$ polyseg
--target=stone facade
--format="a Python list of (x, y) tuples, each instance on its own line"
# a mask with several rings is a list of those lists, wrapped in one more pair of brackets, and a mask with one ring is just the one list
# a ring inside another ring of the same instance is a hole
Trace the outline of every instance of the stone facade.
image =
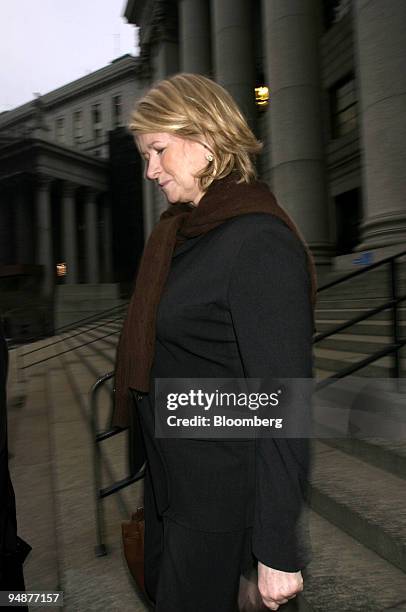
[(127, 54), (97, 71), (53, 91), (15, 109), (0, 114), (0, 267), (20, 266), (20, 272), (24, 273), (24, 266), (40, 265), (43, 294), (52, 295), (59, 273), (64, 277), (59, 279), (65, 285), (110, 283), (114, 281), (113, 266), (111, 186), (112, 181), (109, 160), (109, 139), (111, 131), (127, 125), (131, 108), (141, 89), (141, 72), (139, 59)]
[[(406, 19), (406, 3), (401, 0), (253, 0), (128, 0), (125, 11), (126, 20), (140, 27), (140, 43), (144, 74), (149, 83), (181, 70), (211, 76), (231, 91), (264, 145), (264, 151), (258, 164), (261, 176), (270, 182), (279, 200), (295, 219), (311, 247), (319, 267), (345, 260), (350, 266), (361, 259), (350, 254), (371, 249), (378, 254), (404, 246), (406, 238), (406, 71), (406, 39), (403, 30)], [(163, 205), (158, 193), (148, 185), (144, 193), (144, 204), (149, 212), (149, 229), (156, 221)], [(270, 100), (267, 107), (255, 105), (254, 88), (263, 85), (269, 86)]]
[(48, 93), (15, 109), (0, 114), (0, 138), (36, 137), (103, 158), (108, 158), (108, 131), (127, 124), (134, 101), (139, 95), (141, 87), (139, 78), (140, 70), (140, 61), (131, 55), (125, 55), (99, 70)]

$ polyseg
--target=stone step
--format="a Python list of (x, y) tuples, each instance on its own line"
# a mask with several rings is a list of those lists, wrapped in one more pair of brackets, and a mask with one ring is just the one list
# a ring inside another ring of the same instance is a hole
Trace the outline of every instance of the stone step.
[[(140, 504), (141, 484), (136, 485), (105, 500), (103, 505), (105, 524), (103, 537), (108, 553), (105, 557), (95, 557), (96, 538), (93, 457), (93, 436), (90, 428), (89, 383), (94, 378), (84, 366), (77, 350), (60, 356), (54, 361), (61, 367), (51, 370), (48, 383), (52, 430), (51, 434), (55, 467), (55, 502), (57, 531), (61, 543), (58, 553), (61, 570), (61, 588), (64, 592), (66, 610), (86, 610), (117, 609), (117, 601), (120, 601), (120, 609), (132, 609), (138, 612), (146, 612), (146, 607), (136, 593), (123, 559), (120, 528), (120, 523), (129, 516), (134, 504)], [(126, 475), (123, 468), (125, 461), (125, 439), (112, 438), (107, 453), (103, 452), (102, 469), (103, 487)], [(107, 392), (101, 399), (110, 397)]]
[(375, 352), (385, 348), (393, 342), (392, 338), (389, 336), (376, 336), (358, 335), (355, 333), (347, 333), (348, 331), (335, 334), (331, 337), (326, 338), (317, 343), (317, 348), (332, 349), (337, 351), (350, 352), (356, 352), (365, 356), (370, 355)]
[[(364, 291), (359, 295), (351, 291), (348, 296), (344, 296), (341, 292), (334, 296), (319, 294), (317, 295), (316, 309), (324, 310), (327, 308), (358, 308), (366, 310), (380, 306), (391, 299), (391, 294), (386, 291), (375, 290), (373, 295), (367, 296), (366, 297)], [(406, 304), (403, 302), (398, 306), (404, 309)], [(403, 292), (398, 295), (403, 295)]]
[(370, 378), (359, 375), (339, 378), (333, 376), (328, 381), (329, 385), (320, 388), (319, 384), (320, 378), (316, 380), (315, 392), (312, 400), (312, 412), (314, 420), (314, 436), (322, 438), (380, 438), (395, 441), (403, 441), (406, 437), (406, 379), (384, 378)]
[(61, 590), (59, 554), (59, 545), (55, 521), (53, 464), (48, 409), (47, 388), (43, 369), (40, 374), (37, 368), (36, 374), (27, 378), (25, 388), (27, 394), (26, 401), (18, 405), (11, 401), (8, 407), (9, 466), (16, 499), (18, 534), (31, 545), (32, 549), (24, 565), (25, 586), (27, 591), (48, 591)]
[(100, 318), (106, 315), (106, 311), (119, 312), (126, 307), (128, 301), (120, 298), (119, 284), (104, 284), (94, 285), (78, 284), (76, 285), (60, 285), (56, 287), (55, 302), (55, 326), (57, 329), (65, 325), (71, 325), (87, 316), (99, 316)]
[(326, 378), (327, 378), (331, 377), (333, 373), (332, 372), (328, 370), (324, 370), (321, 368), (313, 368), (313, 374), (316, 381), (320, 381)]
[(95, 334), (92, 338), (99, 336), (104, 336), (111, 332), (111, 338), (120, 331), (122, 325), (122, 321), (121, 317), (117, 318), (113, 316), (113, 319), (109, 318), (105, 320), (90, 323), (60, 335), (48, 338), (44, 341), (39, 342), (23, 347), (16, 349), (16, 353), (19, 357), (20, 365), (29, 365), (44, 359), (50, 358), (54, 356), (56, 351), (61, 353), (64, 340), (71, 338), (73, 339), (82, 338), (81, 343), (90, 339), (86, 334), (90, 333)]
[(406, 440), (393, 440), (381, 438), (353, 438), (325, 438), (321, 441), (327, 445), (353, 456), (390, 473), (400, 478), (406, 479)]
[(305, 612), (381, 612), (385, 610), (406, 610), (406, 585), (405, 574), (382, 558), (315, 512), (309, 512), (310, 531), (313, 553), (313, 559), (304, 573), (304, 590), (298, 610)]
[[(347, 277), (347, 272), (338, 273), (331, 276), (319, 279), (320, 294), (331, 294), (337, 292), (342, 294), (350, 291), (354, 294), (358, 294), (367, 288), (373, 288), (382, 291), (388, 291), (390, 287), (390, 280), (389, 267), (387, 266), (378, 270), (370, 270), (350, 279), (344, 280), (338, 284), (328, 289), (323, 289), (327, 284)], [(406, 287), (406, 271), (403, 264), (397, 271), (396, 277), (400, 288)]]
[[(316, 321), (320, 322), (326, 319), (333, 319), (341, 322), (345, 322), (362, 314), (366, 314), (369, 309), (360, 307), (358, 308), (347, 308), (339, 307), (334, 301), (331, 305), (324, 307), (316, 308)], [(367, 322), (374, 322), (380, 320), (391, 322), (392, 316), (389, 308), (374, 315), (367, 320)], [(399, 309), (399, 317), (400, 321), (406, 321), (406, 309)]]
[(57, 297), (63, 300), (85, 297), (112, 298), (118, 299), (120, 296), (120, 289), (118, 283), (80, 283), (76, 284), (61, 284), (56, 286), (56, 293)]
[[(353, 287), (349, 284), (347, 287), (341, 286), (318, 292), (318, 302), (331, 300), (348, 301), (370, 301), (372, 302), (376, 300), (385, 301), (389, 299), (391, 295), (391, 291), (387, 285), (365, 283), (364, 285), (357, 287)], [(397, 287), (400, 296), (405, 292), (406, 288), (404, 282)]]
[[(392, 328), (391, 320), (375, 320), (375, 318), (366, 321), (362, 321), (353, 325), (345, 330), (345, 333), (351, 333), (356, 335), (385, 336), (391, 338)], [(336, 319), (324, 319), (316, 322), (317, 333), (322, 333), (330, 330), (347, 321), (344, 320)], [(400, 333), (402, 337), (406, 336), (406, 322), (401, 321), (399, 325)]]
[(116, 347), (118, 342), (118, 338), (122, 328), (122, 324), (114, 326), (109, 326), (105, 325), (96, 330), (84, 331), (80, 338), (85, 342), (88, 340), (94, 340), (97, 345), (104, 346)]
[(311, 507), (325, 518), (388, 561), (406, 573), (406, 489), (404, 480), (377, 467), (371, 465), (319, 441), (313, 441), (313, 465), (309, 495)]
[(94, 376), (97, 378), (105, 373), (114, 369), (116, 348), (116, 345), (112, 346), (110, 345), (106, 346), (103, 340), (98, 339), (89, 343), (81, 336), (74, 338), (64, 340), (64, 346), (73, 354), (78, 361), (82, 362), (83, 366)]
[[(315, 358), (315, 368), (318, 369), (335, 373), (346, 367), (354, 364), (365, 358), (365, 354), (357, 352), (343, 351), (321, 348), (316, 345), (314, 350)], [(366, 376), (378, 378), (385, 378), (390, 375), (393, 364), (393, 359), (389, 356), (381, 358), (373, 364), (367, 366), (357, 372), (357, 376)], [(401, 359), (402, 375), (406, 372), (406, 359)]]

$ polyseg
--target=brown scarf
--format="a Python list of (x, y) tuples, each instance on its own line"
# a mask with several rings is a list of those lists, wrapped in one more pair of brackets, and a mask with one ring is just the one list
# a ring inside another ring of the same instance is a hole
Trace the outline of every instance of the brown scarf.
[(279, 218), (293, 231), (303, 244), (308, 256), (308, 264), (311, 281), (311, 298), (314, 306), (316, 295), (316, 276), (313, 258), (298, 229), (290, 217), (277, 203), (267, 184), (259, 182), (249, 183), (237, 183), (236, 176), (232, 174), (222, 180), (214, 181), (200, 201), (198, 206), (193, 208), (185, 204), (172, 205), (161, 215), (159, 223), (155, 226), (145, 247), (141, 260), (134, 290), (123, 327), (118, 347), (115, 376), (115, 409), (113, 421), (114, 425), (125, 427), (129, 424), (129, 387), (145, 393), (149, 390), (150, 372), (154, 356), (156, 314), (160, 298), (169, 272), (172, 256), (175, 248), (186, 240), (206, 233), (233, 217), (250, 213), (269, 213)]

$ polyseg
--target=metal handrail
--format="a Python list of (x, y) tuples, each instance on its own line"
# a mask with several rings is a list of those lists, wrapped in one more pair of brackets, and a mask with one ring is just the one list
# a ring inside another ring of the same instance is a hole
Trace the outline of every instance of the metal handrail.
[[(347, 322), (338, 325), (326, 332), (321, 333), (316, 335), (314, 339), (313, 338), (313, 343), (317, 343), (322, 340), (336, 333), (344, 330), (352, 326), (357, 323), (365, 320), (373, 316), (378, 313), (387, 309), (394, 305), (394, 300), (390, 300), (382, 305), (374, 308), (361, 315), (354, 317)], [(399, 303), (406, 300), (406, 293), (404, 295), (396, 299), (396, 302)]]
[(122, 309), (128, 307), (129, 302), (127, 299), (123, 304), (117, 305), (109, 309), (104, 310), (94, 314), (75, 321), (71, 323), (55, 328), (54, 332), (59, 332), (65, 328), (70, 328), (80, 323), (87, 321), (91, 322), (93, 320), (97, 320), (105, 315), (121, 308)]
[(356, 323), (366, 320), (378, 313), (391, 308), (392, 314), (392, 341), (380, 350), (350, 366), (343, 368), (338, 372), (332, 376), (326, 378), (316, 384), (316, 389), (320, 389), (330, 384), (335, 380), (350, 375), (368, 365), (380, 359), (385, 356), (393, 354), (393, 360), (392, 377), (399, 378), (401, 370), (400, 357), (399, 351), (406, 343), (406, 339), (400, 337), (399, 320), (399, 312), (398, 307), (402, 302), (406, 301), (406, 294), (398, 296), (398, 281), (396, 271), (396, 260), (406, 255), (406, 249), (393, 255), (387, 257), (363, 269), (354, 271), (324, 285), (317, 290), (320, 292), (329, 289), (360, 275), (365, 274), (386, 264), (390, 264), (390, 287), (391, 299), (378, 306), (368, 309), (362, 314), (352, 318), (350, 320), (332, 327), (327, 331), (316, 335), (312, 342), (315, 344), (329, 337), (350, 327)]
[[(95, 552), (96, 556), (103, 556), (107, 554), (107, 550), (103, 540), (105, 523), (104, 519), (103, 500), (110, 495), (114, 494), (144, 477), (145, 469), (145, 464), (142, 459), (143, 455), (143, 448), (134, 448), (135, 442), (141, 440), (135, 440), (135, 417), (131, 418), (129, 427), (110, 427), (108, 430), (98, 431), (98, 409), (99, 405), (98, 400), (100, 391), (105, 384), (114, 376), (114, 372), (109, 372), (98, 378), (91, 389), (90, 396), (90, 422), (93, 439), (93, 460), (96, 530), (96, 541)], [(125, 431), (128, 431), (128, 439), (129, 475), (123, 479), (102, 488), (101, 483), (101, 469), (102, 455), (100, 445), (101, 442)], [(111, 398), (112, 402), (111, 406), (110, 423), (113, 415), (113, 402), (114, 392), (111, 392)]]
[[(54, 329), (54, 333), (50, 337), (54, 336), (59, 332), (66, 333), (71, 329), (76, 330), (76, 326), (82, 323), (96, 321), (113, 312), (120, 309), (124, 310), (128, 307), (129, 301), (124, 302), (124, 303), (94, 314), (72, 322)], [(44, 336), (31, 337), (28, 342), (22, 343), (18, 345), (20, 349), (30, 345), (44, 338)], [(24, 309), (19, 307), (7, 311), (1, 315), (2, 320), (6, 320), (5, 316), (10, 313)], [(45, 347), (40, 347), (27, 352), (26, 354), (40, 350)], [(61, 341), (65, 338), (54, 341), (56, 343)], [(9, 347), (11, 349), (17, 347)], [(63, 332), (64, 328), (67, 331)], [(118, 315), (116, 319), (120, 318)]]
[(364, 268), (350, 272), (346, 274), (339, 278), (329, 282), (317, 289), (318, 293), (319, 292), (326, 290), (336, 285), (360, 275), (364, 274), (385, 264), (398, 258), (406, 255), (406, 249), (393, 255), (386, 257), (379, 261), (372, 264), (369, 264)]
[(26, 356), (42, 350), (49, 347), (65, 341), (75, 337), (82, 334), (87, 333), (90, 331), (95, 330), (105, 325), (122, 319), (121, 315), (111, 319), (105, 320), (92, 327), (87, 327), (83, 328), (79, 331), (76, 331), (68, 336), (64, 336), (45, 345), (36, 348), (29, 351), (24, 352), (24, 356)]
[[(108, 337), (113, 335), (117, 335), (120, 331), (114, 331), (109, 333), (102, 336), (99, 336), (81, 344), (77, 345), (44, 358), (21, 367), (22, 370), (24, 370), (45, 362), (65, 354), (76, 350), (84, 347)], [(69, 336), (63, 339), (68, 341), (70, 338)]]
[(391, 344), (384, 348), (377, 351), (368, 357), (352, 365), (342, 369), (337, 373), (330, 377), (327, 377), (319, 381), (315, 385), (315, 390), (318, 391), (333, 383), (338, 379), (343, 378), (352, 374), (366, 366), (380, 359), (397, 351), (401, 348), (406, 345), (406, 339), (404, 339), (395, 345), (397, 346)]
[[(135, 482), (144, 476), (145, 470), (145, 465), (134, 471), (130, 469), (132, 473), (125, 478), (101, 489), (101, 452), (99, 443), (128, 429), (130, 444), (133, 440), (133, 433), (131, 428), (112, 427), (102, 432), (98, 432), (97, 419), (97, 402), (98, 394), (103, 385), (114, 376), (114, 372), (109, 372), (99, 378), (93, 386), (91, 392), (91, 424), (94, 442), (93, 446), (94, 484), (95, 488), (97, 544), (95, 550), (97, 556), (107, 555), (106, 548), (103, 542), (104, 518), (102, 500)], [(386, 309), (391, 308), (396, 311), (398, 304), (406, 300), (406, 295), (397, 296), (397, 284), (395, 264), (396, 259), (406, 254), (406, 250), (400, 253), (386, 258), (361, 270), (350, 273), (319, 288), (319, 292), (325, 290), (390, 262), (391, 268), (391, 299), (379, 306), (370, 309), (364, 314), (354, 317), (350, 321), (336, 326), (327, 332), (317, 335), (314, 339), (314, 343), (318, 342), (361, 321), (365, 320)], [(332, 377), (328, 377), (315, 384), (315, 391), (324, 388), (338, 379), (349, 375), (385, 356), (394, 353), (397, 367), (394, 372), (399, 372), (398, 352), (400, 348), (406, 345), (406, 339), (400, 339), (398, 331), (398, 319), (394, 315), (393, 324), (394, 341), (382, 349), (376, 352), (357, 363), (343, 369)]]

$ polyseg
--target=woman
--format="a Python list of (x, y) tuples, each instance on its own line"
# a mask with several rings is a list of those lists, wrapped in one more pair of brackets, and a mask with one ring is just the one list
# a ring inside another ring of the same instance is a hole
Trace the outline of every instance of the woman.
[(146, 166), (146, 179), (154, 181), (170, 202), (145, 247), (133, 295), (121, 337), (117, 356), (115, 425), (128, 425), (129, 389), (135, 390), (137, 409), (143, 431), (148, 463), (145, 485), (145, 582), (157, 612), (230, 612), (236, 610), (240, 578), (257, 566), (259, 591), (265, 606), (274, 611), (302, 589), (301, 570), (308, 561), (297, 540), (297, 525), (302, 507), (303, 489), (308, 467), (307, 445), (301, 440), (272, 439), (252, 440), (211, 440), (159, 439), (154, 437), (154, 380), (158, 378), (212, 378), (275, 377), (306, 378), (312, 376), (312, 303), (315, 293), (314, 265), (294, 223), (276, 202), (267, 185), (256, 182), (252, 158), (261, 148), (231, 96), (219, 85), (200, 75), (178, 74), (155, 85), (136, 105), (130, 126)]

